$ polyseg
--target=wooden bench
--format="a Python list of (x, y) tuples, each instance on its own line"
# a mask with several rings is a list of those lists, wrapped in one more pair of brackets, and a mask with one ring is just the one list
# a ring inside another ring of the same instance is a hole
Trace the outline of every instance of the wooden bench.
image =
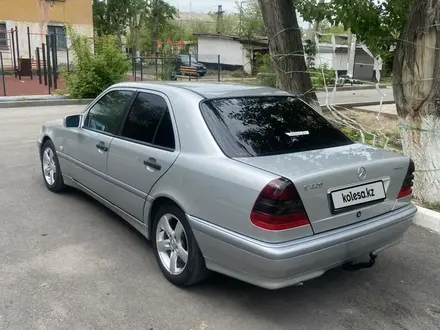
[(180, 78), (181, 81), (183, 78), (191, 80), (192, 77), (196, 77), (198, 80), (198, 74), (197, 69), (196, 67), (188, 66), (181, 66), (179, 69), (178, 75), (175, 77)]

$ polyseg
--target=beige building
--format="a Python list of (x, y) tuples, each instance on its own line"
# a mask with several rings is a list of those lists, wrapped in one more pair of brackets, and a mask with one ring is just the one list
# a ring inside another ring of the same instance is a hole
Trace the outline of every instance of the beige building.
[[(23, 58), (30, 58), (35, 59), (35, 53), (36, 47), (41, 47), (41, 43), (46, 43), (46, 34), (56, 33), (57, 37), (57, 48), (58, 60), (59, 64), (67, 62), (67, 50), (70, 44), (64, 32), (64, 28), (68, 23), (79, 33), (93, 38), (93, 25), (92, 0), (0, 0), (0, 47), (4, 60), (4, 65), (12, 67), (13, 61), (13, 44), (15, 53), (19, 52), (19, 56)], [(28, 36), (27, 27), (30, 31), (31, 54), (29, 54)], [(18, 32), (16, 39), (15, 32), (11, 34), (11, 29), (15, 30), (16, 27)], [(18, 48), (16, 41), (18, 38)]]

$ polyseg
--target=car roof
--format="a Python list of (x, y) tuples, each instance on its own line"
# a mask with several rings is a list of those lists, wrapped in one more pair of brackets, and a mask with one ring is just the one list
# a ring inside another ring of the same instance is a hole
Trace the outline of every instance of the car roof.
[(142, 89), (152, 89), (166, 93), (171, 89), (177, 89), (196, 94), (204, 98), (225, 98), (238, 97), (261, 96), (271, 96), (282, 95), (284, 96), (293, 95), (275, 88), (273, 88), (255, 85), (235, 84), (196, 82), (155, 82), (149, 81), (147, 82), (125, 82), (114, 85), (114, 87), (128, 87)]

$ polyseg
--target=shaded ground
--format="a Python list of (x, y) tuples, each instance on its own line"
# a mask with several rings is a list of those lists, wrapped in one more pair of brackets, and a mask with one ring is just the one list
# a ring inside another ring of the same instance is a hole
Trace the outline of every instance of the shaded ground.
[(165, 280), (158, 269), (150, 244), (124, 221), (83, 194), (75, 191), (60, 195), (49, 193), (42, 180), (35, 142), (42, 122), (82, 111), (84, 106), (0, 109), (0, 252), (0, 329), (148, 329), (160, 330), (263, 329), (360, 329), (385, 329), (432, 330), (440, 328), (440, 236), (417, 227), (412, 227), (401, 244), (380, 255), (376, 266), (369, 270), (351, 273), (337, 269), (303, 285), (278, 291), (263, 290), (223, 276), (215, 276), (201, 285), (186, 289), (175, 288)]

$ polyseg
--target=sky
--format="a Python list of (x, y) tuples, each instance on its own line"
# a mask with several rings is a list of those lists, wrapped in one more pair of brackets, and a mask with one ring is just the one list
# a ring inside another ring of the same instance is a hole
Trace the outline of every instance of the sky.
[[(236, 5), (236, 0), (164, 0), (176, 7), (179, 11), (183, 12), (187, 12), (204, 13), (213, 12), (218, 10), (218, 5), (222, 5), (222, 9), (228, 13), (233, 12), (238, 12), (238, 9)], [(301, 28), (308, 28), (309, 24), (305, 22), (299, 16), (298, 18), (299, 24)]]

